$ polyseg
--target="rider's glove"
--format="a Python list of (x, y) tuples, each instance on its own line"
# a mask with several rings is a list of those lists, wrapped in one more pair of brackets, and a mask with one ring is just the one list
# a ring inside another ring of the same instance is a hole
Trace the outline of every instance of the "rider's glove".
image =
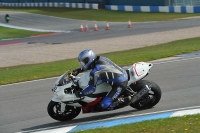
[(86, 88), (82, 90), (82, 94), (84, 95), (88, 95), (94, 92), (95, 90), (94, 85), (90, 84), (86, 87)]
[(76, 76), (81, 72), (82, 72), (81, 68), (80, 68), (73, 70), (72, 74), (75, 76)]

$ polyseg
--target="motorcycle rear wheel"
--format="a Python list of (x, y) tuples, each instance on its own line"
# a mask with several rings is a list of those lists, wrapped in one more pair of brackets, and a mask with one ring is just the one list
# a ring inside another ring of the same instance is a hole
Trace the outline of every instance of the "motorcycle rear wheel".
[(130, 106), (139, 110), (144, 109), (152, 108), (154, 106), (160, 101), (162, 93), (161, 94), (161, 90), (159, 86), (155, 83), (151, 81), (145, 80), (141, 80), (137, 82), (138, 83), (132, 86), (130, 86), (134, 91), (138, 92), (146, 85), (148, 85), (151, 89), (147, 95), (143, 96), (140, 100), (133, 104), (130, 104)]
[(66, 104), (65, 110), (66, 111), (62, 113), (60, 110), (60, 108), (61, 104), (58, 102), (50, 101), (48, 105), (47, 110), (48, 114), (54, 119), (60, 121), (68, 121), (73, 119), (78, 116), (81, 111), (81, 108), (79, 107), (75, 107), (67, 105)]

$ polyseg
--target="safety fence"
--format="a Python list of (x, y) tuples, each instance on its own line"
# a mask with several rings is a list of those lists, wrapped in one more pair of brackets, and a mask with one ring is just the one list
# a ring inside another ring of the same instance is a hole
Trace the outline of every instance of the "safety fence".
[(117, 5), (105, 5), (106, 9), (111, 10), (127, 11), (138, 12), (161, 12), (178, 13), (200, 13), (200, 6), (133, 6)]
[(41, 2), (37, 3), (2, 3), (2, 6), (7, 7), (60, 7), (75, 8), (79, 8), (94, 9), (98, 9), (98, 4), (84, 3), (58, 3), (54, 2), (50, 3), (46, 2), (44, 3)]

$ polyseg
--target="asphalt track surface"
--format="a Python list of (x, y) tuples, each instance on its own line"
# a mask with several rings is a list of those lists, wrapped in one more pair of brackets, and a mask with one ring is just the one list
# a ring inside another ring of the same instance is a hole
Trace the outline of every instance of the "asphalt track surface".
[[(64, 126), (75, 125), (79, 123), (93, 121), (122, 116), (160, 111), (174, 109), (190, 107), (195, 106), (200, 106), (199, 101), (200, 89), (200, 81), (199, 83), (200, 75), (200, 56), (193, 56), (189, 57), (178, 57), (164, 61), (159, 61), (155, 62), (150, 74), (146, 79), (156, 82), (161, 88), (163, 93), (161, 101), (157, 104), (154, 108), (146, 110), (138, 111), (130, 107), (128, 107), (110, 112), (95, 113), (87, 114), (81, 114), (75, 119), (71, 121), (67, 122), (59, 122), (54, 120), (48, 116), (46, 109), (48, 104), (52, 97), (51, 89), (53, 85), (56, 80), (56, 78), (42, 80), (22, 83), (3, 86), (0, 86), (0, 132), (4, 133), (8, 133), (26, 131), (35, 130), (41, 128), (46, 128), (58, 126)], [(128, 33), (123, 31), (126, 29), (121, 26), (127, 24), (120, 24), (119, 28), (114, 29), (121, 32), (114, 32), (108, 31), (107, 35), (110, 37), (125, 36), (128, 34), (136, 34), (149, 33), (159, 31), (164, 31), (174, 29), (179, 29), (183, 28), (199, 26), (200, 24), (198, 23), (199, 19), (193, 19), (191, 20), (182, 20), (162, 22), (148, 23), (137, 23), (135, 29), (139, 29), (137, 31), (133, 30), (129, 30)], [(58, 42), (62, 43), (63, 42), (69, 41), (73, 42), (83, 40), (85, 36), (88, 39), (96, 39), (105, 37), (105, 33), (102, 28), (98, 33), (94, 35), (93, 30), (86, 35), (76, 31), (76, 30), (70, 33), (48, 37), (37, 38), (37, 40), (34, 40), (34, 38), (25, 38), (21, 40), (27, 41), (46, 41), (50, 43)], [(81, 37), (76, 40), (72, 36)], [(59, 37), (56, 39), (53, 37)]]
[[(15, 39), (14, 41), (20, 42), (26, 42), (31, 44), (34, 43), (44, 43), (57, 44), (62, 43), (81, 42), (85, 41), (102, 39), (109, 38), (125, 36), (132, 35), (137, 35), (150, 33), (157, 32), (173, 30), (188, 28), (200, 26), (200, 20), (199, 18), (193, 19), (189, 19), (169, 21), (144, 23), (131, 23), (133, 24), (133, 28), (129, 29), (127, 28), (128, 24), (128, 22), (115, 22), (109, 22), (109, 23), (111, 30), (109, 30), (105, 32), (106, 22), (97, 22), (98, 27), (99, 31), (97, 32), (93, 31), (94, 27), (94, 22), (96, 21), (87, 21), (68, 19), (63, 18), (51, 17), (43, 15), (38, 15), (27, 13), (22, 13), (4, 12), (0, 12), (0, 23), (6, 24), (4, 18), (5, 14), (8, 13), (10, 14), (11, 20), (8, 25), (19, 26), (20, 26), (32, 28), (50, 30), (56, 30), (71, 31), (71, 33), (66, 33), (56, 34), (52, 36), (45, 37), (29, 38)], [(79, 32), (80, 24), (82, 24), (85, 26), (86, 22), (87, 23), (90, 30), (89, 32)], [(2, 40), (4, 41), (0, 41), (0, 43), (5, 43), (14, 42), (12, 41), (14, 40)]]

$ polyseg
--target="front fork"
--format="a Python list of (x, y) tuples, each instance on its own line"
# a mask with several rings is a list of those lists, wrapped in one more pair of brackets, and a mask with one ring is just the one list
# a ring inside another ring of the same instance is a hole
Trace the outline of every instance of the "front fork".
[(65, 111), (66, 104), (62, 102), (60, 102), (61, 104), (60, 110), (63, 114)]
[(65, 112), (66, 104), (62, 102), (58, 99), (55, 97), (54, 98), (53, 96), (52, 101), (60, 103), (60, 110), (62, 113)]

